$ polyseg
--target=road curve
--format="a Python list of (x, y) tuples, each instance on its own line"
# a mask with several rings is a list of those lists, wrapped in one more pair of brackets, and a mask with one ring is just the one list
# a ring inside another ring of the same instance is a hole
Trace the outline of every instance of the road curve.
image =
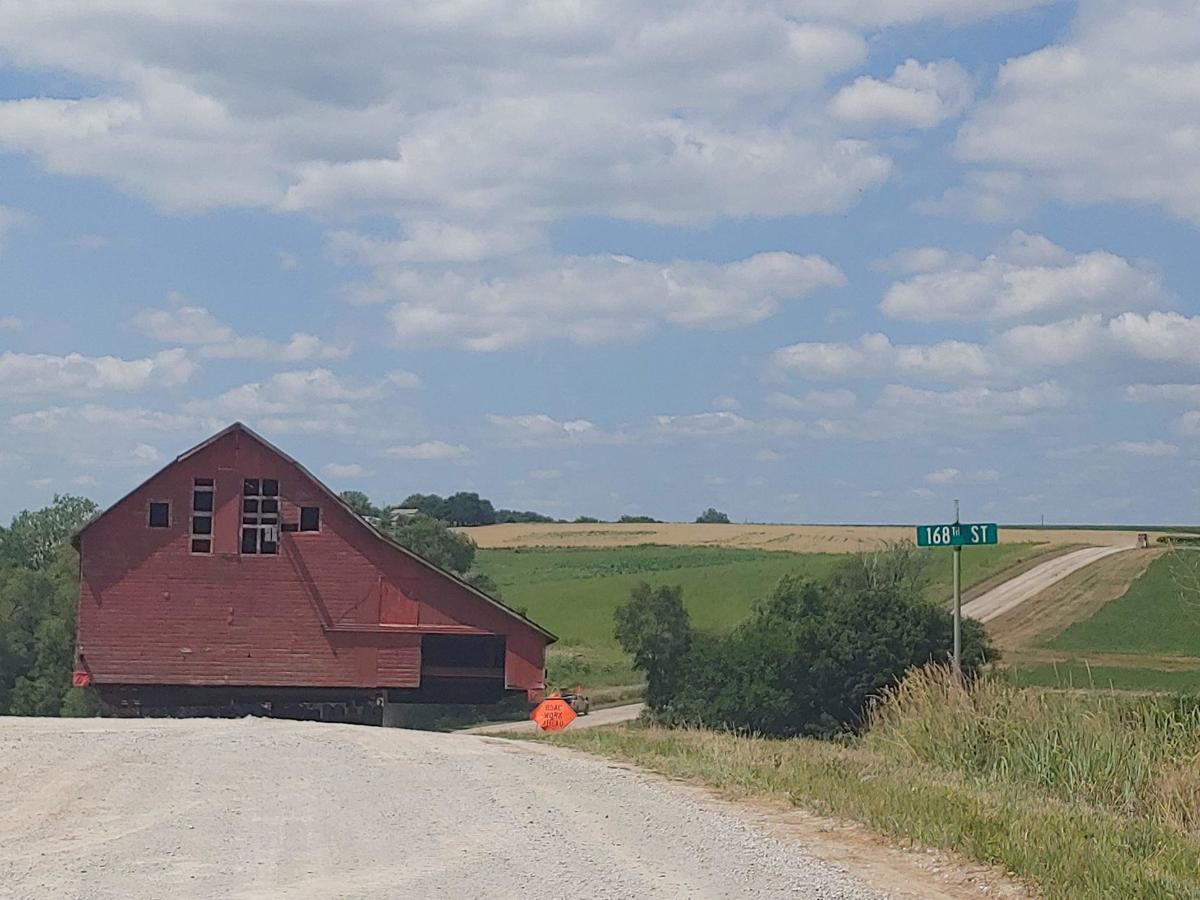
[(830, 900), (879, 900), (882, 896), (837, 866), (818, 860), (801, 842), (740, 811), (681, 786), (603, 761), (520, 742), (465, 735), (278, 720), (106, 720), (0, 718), (0, 896), (36, 900), (150, 900), (158, 898), (355, 898), (359, 900), (402, 898), (826, 898)]
[[(572, 731), (630, 721), (636, 719), (644, 708), (644, 703), (635, 703), (601, 709), (593, 711), (586, 716), (578, 716), (567, 728)], [(495, 734), (529, 732), (537, 732), (537, 725), (530, 719), (524, 719), (519, 721), (477, 726), (459, 731), (465, 734)]]
[(1051, 559), (1017, 576), (963, 605), (963, 615), (984, 622), (991, 620), (1023, 603), (1069, 575), (1107, 556), (1133, 548), (1129, 546), (1104, 546), (1083, 548)]

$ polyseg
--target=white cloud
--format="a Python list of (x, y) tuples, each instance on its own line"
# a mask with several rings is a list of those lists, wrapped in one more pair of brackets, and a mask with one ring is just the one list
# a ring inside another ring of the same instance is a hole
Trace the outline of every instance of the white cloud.
[(719, 437), (747, 430), (752, 427), (749, 421), (730, 411), (721, 411), (687, 415), (659, 415), (654, 418), (654, 431), (657, 435), (674, 438), (696, 438)]
[(1028, 319), (1032, 317), (1077, 312), (1113, 313), (1162, 300), (1164, 293), (1159, 276), (1103, 250), (1073, 255), (1041, 236), (1015, 231), (996, 253), (981, 260), (959, 260), (889, 286), (880, 308), (890, 318), (924, 321)]
[(910, 274), (933, 271), (947, 268), (955, 257), (947, 249), (935, 247), (904, 248), (884, 258), (872, 262), (871, 268), (876, 271)]
[(1113, 446), (1114, 450), (1120, 453), (1137, 456), (1148, 457), (1169, 457), (1176, 456), (1179, 452), (1179, 446), (1161, 440), (1149, 441), (1125, 441), (1119, 442)]
[(381, 384), (374, 382), (352, 382), (324, 368), (305, 371), (293, 371), (278, 373), (265, 382), (248, 383), (221, 394), (211, 405), (221, 411), (235, 415), (254, 415), (284, 413), (299, 413), (311, 407), (332, 403), (349, 403), (380, 396)]
[(997, 481), (1000, 477), (998, 471), (994, 469), (980, 469), (965, 472), (953, 467), (948, 467), (927, 474), (924, 480), (930, 484), (980, 483)]
[(914, 204), (914, 210), (926, 215), (965, 219), (986, 223), (1014, 223), (1026, 218), (1036, 210), (1040, 201), (1039, 193), (1026, 175), (1018, 172), (995, 170), (969, 171), (964, 178), (964, 183), (946, 188), (939, 197), (920, 201)]
[(1200, 143), (1197, 139), (1196, 110), (1200, 97), (1200, 19), (1191, 0), (1146, 0), (1136, 3), (1102, 0), (1082, 5), (1068, 39), (1006, 62), (1001, 68), (991, 97), (979, 106), (960, 132), (957, 151), (966, 160), (1028, 172), (1044, 191), (1071, 202), (1123, 201), (1155, 204), (1180, 217), (1200, 224)]
[(128, 392), (177, 386), (188, 381), (196, 368), (184, 349), (171, 349), (140, 359), (127, 359), (111, 356), (91, 357), (76, 353), (60, 356), (45, 354), (0, 353), (0, 391), (10, 396), (45, 394), (94, 394), (110, 392)]
[[(639, 3), (627, 0), (553, 8), (488, 1), (468, 4), (379, 4), (357, 7), (353, 16), (325, 4), (300, 4), (281, 30), (273, 3), (219, 1), (202, 8), (173, 3), (169, 14), (131, 4), (100, 17), (64, 0), (28, 10), (18, 4), (7, 11), (0, 50), (16, 67), (64, 70), (103, 88), (84, 98), (34, 97), (0, 103), (0, 144), (32, 155), (53, 172), (101, 177), (166, 209), (203, 209), (226, 205), (402, 210), (416, 221), (489, 221), (498, 211), (536, 224), (562, 215), (595, 214), (662, 222), (692, 222), (718, 215), (779, 215), (842, 209), (887, 176), (891, 162), (865, 143), (841, 140), (819, 116), (824, 79), (863, 62), (868, 45), (860, 33), (834, 21), (912, 21), (926, 16), (925, 8), (871, 8), (848, 16), (833, 3), (808, 11), (789, 2), (708, 6)], [(988, 3), (990, 11), (1029, 5)], [(195, 47), (220, 47), (220, 53), (195, 53)]]
[(503, 443), (509, 446), (530, 447), (621, 442), (624, 438), (620, 435), (607, 432), (592, 422), (585, 419), (559, 420), (545, 414), (531, 414), (508, 416), (489, 414), (486, 418)]
[(544, 237), (539, 229), (527, 226), (487, 227), (471, 227), (443, 222), (410, 222), (406, 227), (406, 238), (399, 240), (381, 240), (351, 231), (343, 230), (332, 232), (326, 237), (330, 253), (337, 261), (381, 268), (400, 266), (415, 262), (468, 263), (512, 255), (538, 247), (544, 243)]
[(277, 251), (280, 268), (284, 271), (294, 271), (299, 267), (300, 261), (295, 254), (285, 250), (281, 249)]
[(409, 268), (380, 273), (371, 293), (400, 301), (388, 313), (398, 341), (405, 344), (451, 343), (477, 352), (505, 349), (544, 339), (563, 339), (583, 344), (631, 340), (666, 324), (687, 328), (724, 329), (756, 323), (772, 315), (781, 303), (821, 288), (843, 285), (845, 278), (837, 268), (819, 257), (774, 252), (726, 264), (692, 261), (659, 264), (612, 256), (567, 258), (541, 269), (487, 279), (448, 272), (433, 274)]
[(932, 484), (944, 484), (953, 482), (957, 480), (961, 474), (960, 470), (956, 468), (945, 468), (925, 475), (925, 481)]
[(12, 316), (0, 316), (0, 331), (15, 331), (21, 329), (23, 323), (19, 318)]
[(349, 464), (329, 463), (322, 468), (322, 474), (331, 479), (352, 479), (366, 477), (372, 474), (360, 464), (354, 463)]
[(960, 113), (969, 105), (973, 97), (973, 85), (970, 76), (960, 65), (951, 60), (934, 61), (923, 65), (913, 58), (898, 65), (889, 80), (881, 81), (869, 76), (861, 76), (834, 95), (828, 106), (833, 117), (850, 124), (890, 124), (922, 129), (931, 128)]
[(1173, 312), (1152, 312), (1145, 314), (1128, 312), (1107, 320), (1097, 314), (1044, 325), (1018, 326), (1001, 335), (997, 342), (997, 348), (1016, 361), (1044, 366), (1072, 364), (1087, 360), (1103, 361), (1116, 356), (1161, 363), (1191, 366), (1200, 365), (1200, 316), (1189, 317)]
[(913, 23), (928, 19), (940, 19), (953, 25), (1031, 9), (1045, 5), (1052, 0), (926, 0), (792, 0), (786, 6), (797, 15), (823, 16), (875, 27)]
[(412, 445), (403, 445), (390, 447), (385, 452), (389, 457), (407, 460), (446, 460), (459, 459), (468, 455), (470, 451), (464, 444), (451, 444), (441, 441), (428, 441)]
[(866, 334), (855, 343), (803, 342), (779, 349), (772, 354), (773, 367), (807, 376), (821, 378), (867, 378), (895, 375), (951, 380), (986, 377), (993, 369), (982, 345), (957, 341), (945, 341), (930, 345), (893, 345), (885, 334)]
[(194, 430), (217, 430), (221, 425), (220, 420), (192, 415), (140, 408), (126, 408), (95, 404), (71, 407), (57, 406), (14, 415), (8, 420), (11, 427), (19, 431), (44, 434), (56, 432), (66, 432), (81, 425), (107, 427), (126, 434), (133, 434), (154, 431), (172, 432)]
[(1142, 403), (1158, 401), (1191, 403), (1200, 405), (1200, 384), (1136, 384), (1126, 386), (1123, 393), (1124, 399), (1129, 402)]
[(845, 389), (835, 389), (831, 390), (812, 390), (799, 397), (779, 392), (768, 395), (765, 402), (780, 409), (799, 411), (817, 411), (840, 410), (854, 407), (858, 399), (852, 391)]
[(561, 470), (554, 468), (531, 469), (527, 474), (528, 478), (536, 480), (556, 480), (561, 478), (562, 474)]
[(165, 309), (145, 309), (134, 318), (135, 325), (147, 335), (163, 342), (196, 346), (201, 357), (218, 359), (246, 359), (290, 363), (316, 359), (333, 359), (345, 357), (351, 351), (348, 346), (330, 344), (313, 335), (300, 332), (292, 334), (288, 342), (282, 343), (259, 337), (245, 337), (237, 335), (233, 328), (219, 320), (202, 306), (178, 305)]

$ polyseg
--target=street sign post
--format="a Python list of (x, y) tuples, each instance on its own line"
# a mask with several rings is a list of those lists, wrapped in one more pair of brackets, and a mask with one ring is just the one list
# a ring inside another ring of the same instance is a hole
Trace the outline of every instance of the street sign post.
[(956, 676), (961, 679), (962, 672), (961, 659), (961, 554), (963, 546), (976, 546), (998, 544), (998, 528), (996, 523), (960, 523), (959, 518), (959, 501), (955, 499), (955, 519), (954, 523), (917, 526), (917, 547), (952, 547), (954, 552), (953, 561), (953, 669)]

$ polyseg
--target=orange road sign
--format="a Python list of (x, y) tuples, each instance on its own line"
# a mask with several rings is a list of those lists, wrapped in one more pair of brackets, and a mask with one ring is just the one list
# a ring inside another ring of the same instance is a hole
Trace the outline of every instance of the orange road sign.
[(541, 730), (547, 732), (565, 729), (576, 717), (576, 713), (567, 702), (560, 697), (553, 697), (543, 701), (533, 710), (531, 717)]

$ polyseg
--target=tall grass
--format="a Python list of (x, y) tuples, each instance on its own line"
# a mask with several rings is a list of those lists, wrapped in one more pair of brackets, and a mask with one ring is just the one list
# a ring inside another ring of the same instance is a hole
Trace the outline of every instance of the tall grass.
[(564, 733), (553, 740), (628, 760), (669, 776), (701, 781), (734, 795), (770, 796), (824, 814), (859, 821), (884, 834), (956, 851), (1022, 876), (1046, 898), (1200, 898), (1200, 700), (1111, 694), (1046, 692), (986, 678), (966, 689), (941, 669), (916, 671), (874, 705), (866, 732), (844, 742), (772, 739), (708, 731), (631, 726)]
[(1115, 812), (1200, 834), (1200, 698), (1141, 696), (1099, 692), (1067, 694), (1020, 689), (997, 679), (985, 679), (965, 690), (944, 668), (932, 668), (916, 672), (881, 697), (871, 710), (864, 744), (886, 756), (967, 774), (993, 784), (1009, 783), (1035, 787), (1063, 800), (1088, 803)]

